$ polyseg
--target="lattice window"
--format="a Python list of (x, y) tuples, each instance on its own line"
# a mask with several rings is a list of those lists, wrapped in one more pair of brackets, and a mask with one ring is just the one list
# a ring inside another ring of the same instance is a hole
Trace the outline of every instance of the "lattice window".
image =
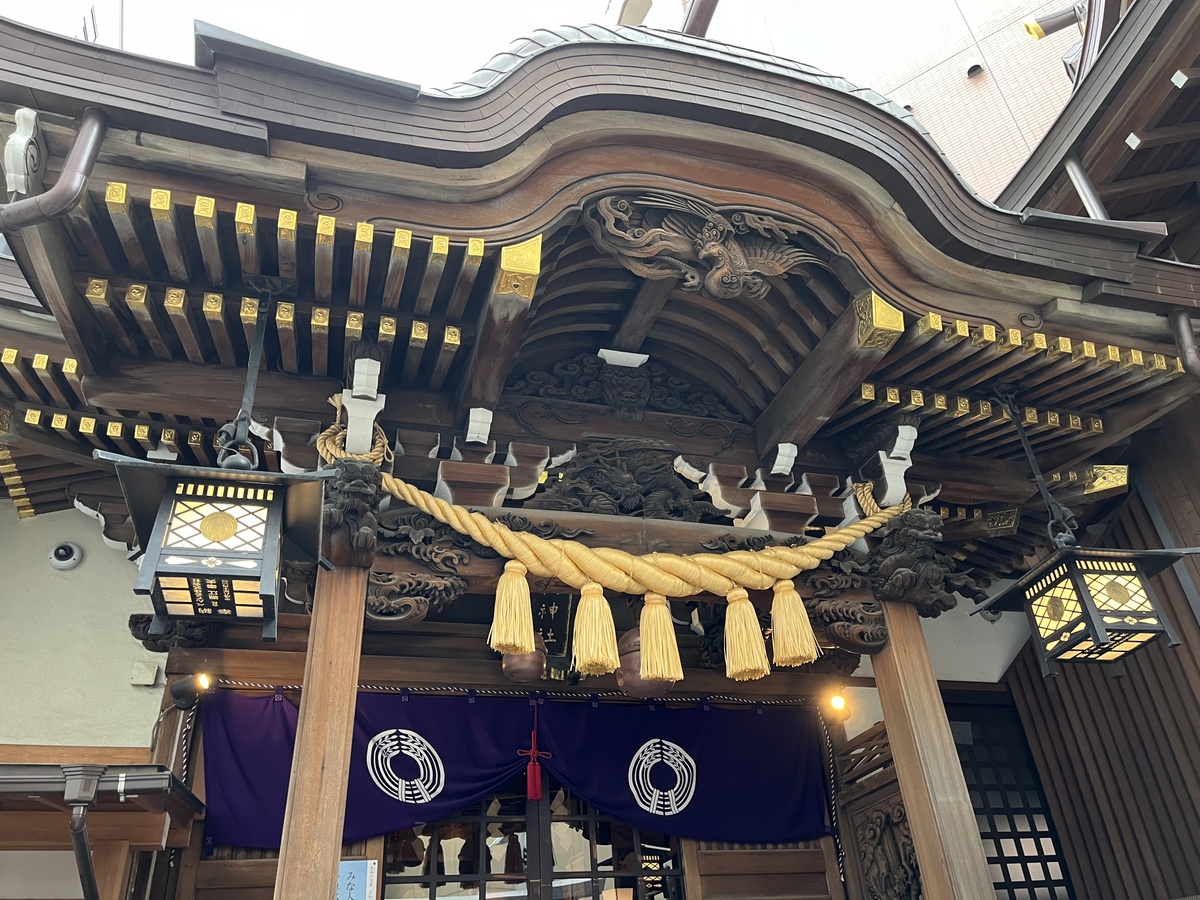
[(1074, 900), (1075, 895), (1069, 881), (1051, 818), (1015, 709), (1006, 705), (946, 704), (956, 743), (998, 900)]

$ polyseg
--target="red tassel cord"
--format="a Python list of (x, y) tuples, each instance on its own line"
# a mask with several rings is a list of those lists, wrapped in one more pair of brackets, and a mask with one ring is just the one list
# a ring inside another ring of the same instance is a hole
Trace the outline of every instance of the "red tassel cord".
[(527, 749), (519, 749), (517, 752), (519, 756), (524, 756), (529, 758), (526, 771), (527, 777), (527, 798), (534, 801), (541, 800), (543, 796), (542, 787), (542, 772), (540, 759), (550, 758), (553, 754), (538, 750), (537, 731), (538, 705), (535, 701), (534, 708), (534, 723), (531, 735), (531, 747)]

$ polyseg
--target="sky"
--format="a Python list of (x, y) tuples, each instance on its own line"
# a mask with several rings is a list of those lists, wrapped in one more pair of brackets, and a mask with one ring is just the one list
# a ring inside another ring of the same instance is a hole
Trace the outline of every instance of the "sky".
[[(440, 88), (465, 78), (514, 40), (544, 26), (614, 22), (622, 0), (337, 0), (124, 0), (124, 49), (188, 64), (194, 62), (193, 19), (198, 19), (312, 57), (391, 78)], [(1043, 5), (1037, 0), (845, 0), (721, 0), (708, 35), (715, 39), (796, 59), (864, 85), (890, 90), (906, 57), (926, 57), (970, 31), (988, 27), (987, 15), (999, 11), (1004, 26), (1020, 28), (1018, 9)], [(118, 42), (121, 0), (0, 0), (0, 14), (52, 32), (82, 37), (85, 19), (92, 34), (91, 12), (94, 8), (98, 42), (115, 47)], [(646, 26), (677, 30), (684, 19), (685, 0), (656, 0), (645, 22)]]

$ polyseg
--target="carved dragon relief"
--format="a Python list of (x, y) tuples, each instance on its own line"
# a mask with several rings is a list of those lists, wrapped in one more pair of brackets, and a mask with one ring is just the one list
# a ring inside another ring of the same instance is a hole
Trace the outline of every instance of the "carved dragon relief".
[(877, 600), (906, 602), (914, 604), (921, 616), (933, 618), (956, 606), (955, 592), (977, 602), (987, 600), (987, 593), (978, 586), (968, 572), (955, 572), (955, 559), (937, 550), (937, 544), (942, 540), (941, 517), (929, 510), (912, 508), (888, 524), (877, 547), (870, 555), (870, 576), (872, 589)]
[(882, 607), (878, 600), (865, 600), (840, 596), (843, 592), (868, 587), (870, 583), (870, 567), (866, 555), (853, 550), (842, 550), (806, 576), (805, 583), (813, 592), (813, 597), (805, 599), (805, 606), (814, 622), (822, 626), (829, 639), (836, 645), (851, 652), (872, 655), (883, 649), (887, 640), (887, 632)]
[(732, 421), (742, 421), (741, 415), (725, 406), (712, 390), (674, 375), (661, 365), (650, 361), (637, 368), (609, 364), (596, 355), (582, 354), (554, 365), (550, 371), (528, 373), (508, 388), (510, 393), (537, 397), (607, 405), (612, 408), (614, 417), (627, 423), (641, 422), (646, 411), (688, 416), (717, 418)]
[(373, 561), (375, 552), (377, 519), (376, 514), (380, 497), (380, 472), (377, 466), (368, 462), (347, 457), (334, 461), (341, 471), (340, 476), (328, 481), (322, 513), (322, 552), (337, 566), (351, 565), (369, 567)]
[(728, 522), (726, 513), (701, 497), (700, 493), (674, 469), (672, 451), (653, 442), (631, 439), (599, 439), (591, 441), (557, 473), (557, 480), (553, 473), (545, 488), (525, 503), (526, 507), (697, 522)]
[(783, 275), (807, 264), (828, 267), (835, 252), (797, 223), (743, 209), (718, 210), (715, 206), (693, 197), (667, 192), (649, 192), (639, 195), (611, 195), (586, 206), (583, 218), (597, 248), (616, 257), (630, 271), (649, 279), (679, 278), (681, 290), (719, 301), (763, 298), (771, 287), (766, 278)]
[[(387, 511), (378, 516), (376, 555), (387, 557), (406, 557), (416, 562), (423, 571), (387, 572), (370, 572), (366, 602), (368, 622), (377, 629), (389, 630), (407, 627), (426, 618), (430, 611), (438, 612), (467, 592), (468, 582), (459, 573), (459, 567), (467, 564), (471, 556), (482, 558), (498, 558), (497, 553), (422, 512), (409, 509)], [(592, 534), (590, 530), (566, 528), (549, 521), (535, 522), (520, 514), (504, 514), (493, 519), (516, 531), (526, 531), (547, 539), (573, 539)]]
[(160, 635), (152, 635), (149, 630), (153, 616), (149, 614), (130, 614), (128, 625), (131, 635), (148, 650), (155, 652), (166, 652), (175, 647), (187, 648), (207, 646), (210, 634), (209, 622), (183, 618), (169, 618), (166, 624), (164, 633)]

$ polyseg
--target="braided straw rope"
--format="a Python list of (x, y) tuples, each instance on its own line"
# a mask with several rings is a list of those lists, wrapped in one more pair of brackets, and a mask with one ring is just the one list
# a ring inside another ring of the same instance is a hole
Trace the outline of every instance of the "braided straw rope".
[[(390, 494), (509, 559), (520, 561), (534, 576), (552, 577), (578, 590), (591, 581), (609, 590), (636, 595), (649, 592), (682, 598), (703, 592), (724, 596), (736, 588), (767, 590), (777, 582), (811, 569), (912, 506), (908, 497), (900, 504), (882, 510), (874, 501), (869, 483), (855, 485), (856, 496), (867, 517), (799, 547), (770, 546), (757, 551), (738, 551), (685, 555), (655, 553), (639, 557), (614, 548), (592, 548), (574, 541), (544, 538), (510, 529), (485, 517), (432, 495), (384, 472), (381, 485)], [(367, 460), (380, 465), (392, 456), (383, 430), (376, 425), (374, 446), (370, 454), (355, 456), (344, 453), (344, 426), (338, 421), (317, 438), (317, 449), (326, 462), (348, 457)]]

